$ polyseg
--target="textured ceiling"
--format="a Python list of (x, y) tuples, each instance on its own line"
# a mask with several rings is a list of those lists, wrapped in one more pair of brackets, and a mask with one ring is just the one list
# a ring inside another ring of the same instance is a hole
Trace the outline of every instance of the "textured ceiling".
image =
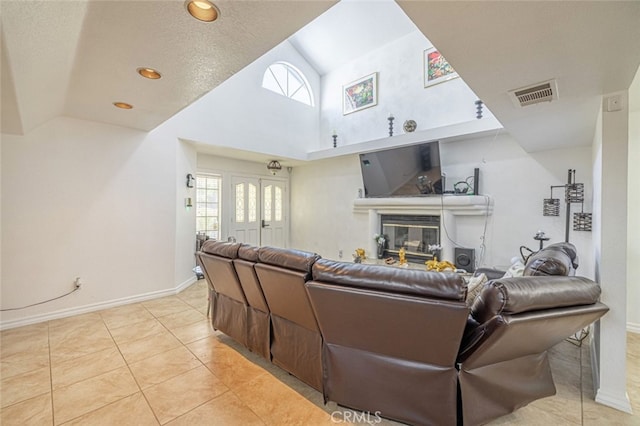
[[(284, 0), (280, 1), (215, 1), (221, 12), (221, 18), (213, 23), (204, 23), (191, 18), (186, 12), (184, 1), (10, 1), (2, 0), (2, 132), (25, 133), (56, 116), (63, 115), (146, 130), (152, 129), (209, 91), (284, 40), (335, 3), (331, 1)], [(164, 78), (153, 81), (142, 78), (135, 72), (138, 67), (151, 67), (160, 71)], [(135, 109), (128, 111), (120, 110), (111, 105), (115, 100), (133, 104)]]

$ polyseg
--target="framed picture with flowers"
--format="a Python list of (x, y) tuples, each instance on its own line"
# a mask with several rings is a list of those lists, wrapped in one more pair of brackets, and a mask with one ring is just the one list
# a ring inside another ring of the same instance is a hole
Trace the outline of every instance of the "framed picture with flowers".
[(424, 88), (429, 87), (444, 82), (457, 78), (458, 74), (439, 51), (434, 47), (424, 50), (424, 68), (423, 72), (424, 76)]
[(367, 108), (377, 105), (377, 71), (343, 86), (343, 115), (346, 115)]

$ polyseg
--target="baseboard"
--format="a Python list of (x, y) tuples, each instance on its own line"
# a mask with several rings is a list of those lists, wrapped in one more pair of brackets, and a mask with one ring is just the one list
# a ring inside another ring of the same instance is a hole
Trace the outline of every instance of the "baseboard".
[(627, 325), (627, 331), (630, 332), (640, 334), (640, 324), (628, 322)]
[(195, 276), (184, 281), (177, 286), (171, 289), (157, 291), (101, 302), (70, 308), (60, 310), (48, 313), (40, 314), (13, 320), (0, 321), (0, 330), (4, 330), (47, 321), (111, 308), (124, 305), (174, 295), (181, 292), (197, 281)]
[(626, 391), (624, 396), (617, 395), (598, 389), (595, 399), (596, 402), (627, 413), (632, 414), (632, 409), (628, 395)]

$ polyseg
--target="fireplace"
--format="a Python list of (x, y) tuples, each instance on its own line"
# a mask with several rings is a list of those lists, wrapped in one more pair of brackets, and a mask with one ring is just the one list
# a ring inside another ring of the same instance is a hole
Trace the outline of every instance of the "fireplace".
[(385, 236), (386, 241), (384, 255), (386, 257), (390, 256), (397, 257), (400, 249), (404, 247), (407, 260), (417, 262), (423, 262), (433, 259), (433, 254), (429, 250), (429, 246), (440, 245), (440, 216), (428, 215), (383, 215), (381, 217), (381, 234)]
[[(358, 198), (354, 200), (354, 214), (362, 213), (368, 216), (367, 240), (369, 241), (369, 251), (375, 254), (377, 249), (376, 242), (372, 235), (380, 234), (382, 230), (381, 221), (383, 216), (418, 216), (422, 218), (429, 215), (437, 217), (439, 221), (437, 226), (438, 242), (442, 248), (438, 260), (453, 260), (455, 253), (453, 241), (457, 240), (458, 220), (468, 217), (489, 217), (493, 211), (493, 200), (487, 196), (463, 195), (465, 196), (447, 195), (440, 196), (401, 197), (381, 198)], [(418, 253), (418, 259), (430, 259), (429, 253)], [(446, 238), (440, 234), (440, 229), (444, 229), (446, 224)]]

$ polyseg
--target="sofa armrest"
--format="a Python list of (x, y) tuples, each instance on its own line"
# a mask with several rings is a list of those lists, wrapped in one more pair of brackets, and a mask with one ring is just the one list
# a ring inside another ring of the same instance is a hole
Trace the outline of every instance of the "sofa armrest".
[(471, 316), (481, 324), (485, 323), (495, 316), (505, 314), (510, 315), (527, 312), (554, 308), (594, 304), (598, 301), (601, 291), (600, 286), (592, 280), (582, 277), (548, 276), (524, 276), (499, 279), (487, 283), (476, 298), (471, 308)]

